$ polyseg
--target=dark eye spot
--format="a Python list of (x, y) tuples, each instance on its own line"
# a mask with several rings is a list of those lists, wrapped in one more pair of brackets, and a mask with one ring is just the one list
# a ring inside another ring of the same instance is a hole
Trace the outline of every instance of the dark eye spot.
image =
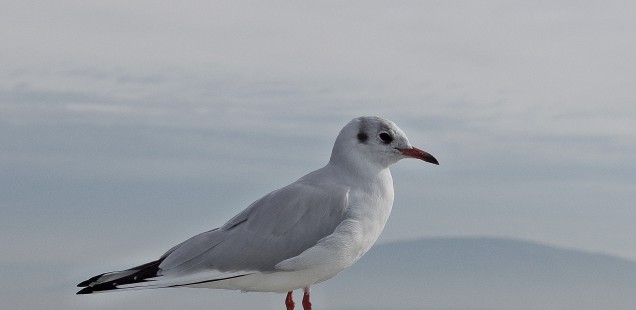
[(379, 135), (379, 136), (383, 143), (388, 144), (392, 142), (393, 140), (393, 138), (389, 133), (385, 132), (381, 132)]
[(357, 138), (360, 143), (366, 143), (368, 139), (368, 135), (367, 134), (363, 132), (359, 132), (357, 135)]

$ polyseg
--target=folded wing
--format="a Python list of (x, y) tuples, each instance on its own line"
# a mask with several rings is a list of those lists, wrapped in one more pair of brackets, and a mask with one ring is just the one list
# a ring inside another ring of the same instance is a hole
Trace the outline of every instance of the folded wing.
[(164, 254), (159, 260), (126, 270), (107, 273), (92, 278), (77, 285), (85, 288), (78, 293), (83, 294), (111, 290), (153, 288), (183, 286), (231, 279), (255, 273), (275, 272), (277, 263), (296, 256), (315, 245), (323, 238), (331, 234), (345, 217), (348, 203), (348, 190), (335, 184), (313, 184), (304, 178), (294, 183), (273, 192), (256, 201), (221, 227), (197, 235), (174, 247)]

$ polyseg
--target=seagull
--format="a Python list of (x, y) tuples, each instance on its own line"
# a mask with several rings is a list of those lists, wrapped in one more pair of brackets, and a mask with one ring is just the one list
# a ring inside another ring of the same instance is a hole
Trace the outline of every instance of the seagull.
[(338, 134), (327, 165), (302, 177), (289, 185), (274, 191), (257, 200), (222, 226), (194, 236), (170, 249), (158, 259), (126, 270), (103, 273), (78, 284), (82, 289), (76, 294), (89, 294), (101, 292), (174, 287), (193, 287), (263, 292), (286, 293), (285, 304), (287, 310), (293, 310), (295, 306), (292, 294), (295, 289), (303, 289), (302, 305), (304, 310), (311, 310), (310, 287), (331, 278), (360, 259), (373, 245), (383, 229), (391, 211), (394, 197), (393, 183), (389, 166), (405, 158), (414, 158), (438, 165), (438, 161), (430, 154), (411, 145), (405, 133), (392, 121), (378, 117), (361, 117), (351, 120)]

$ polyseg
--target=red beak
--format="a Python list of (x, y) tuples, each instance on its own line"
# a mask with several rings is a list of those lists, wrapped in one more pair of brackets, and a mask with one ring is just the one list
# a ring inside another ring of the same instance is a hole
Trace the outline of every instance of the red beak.
[(410, 149), (398, 149), (402, 154), (408, 157), (419, 159), (432, 164), (439, 165), (439, 163), (435, 157), (434, 157), (430, 154), (429, 153), (417, 148), (414, 147)]

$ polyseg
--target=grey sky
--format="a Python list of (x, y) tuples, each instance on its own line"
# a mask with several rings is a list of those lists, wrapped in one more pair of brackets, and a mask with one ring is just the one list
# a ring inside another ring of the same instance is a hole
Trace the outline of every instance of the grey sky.
[[(16, 1), (5, 4), (0, 12), (0, 192), (1, 266), (61, 266), (72, 275), (47, 274), (70, 285), (90, 274), (146, 261), (191, 235), (221, 224), (255, 199), (325, 164), (337, 133), (353, 116), (380, 115), (395, 121), (408, 135), (413, 144), (433, 153), (441, 162), (439, 168), (405, 160), (393, 168), (396, 191), (394, 210), (381, 241), (445, 235), (488, 235), (520, 238), (636, 258), (636, 207), (636, 107), (635, 103), (636, 5), (630, 1), (419, 1), (394, 3), (380, 1), (300, 3), (294, 2), (198, 2), (116, 1), (112, 2)], [(1, 287), (30, 287), (30, 280), (13, 275), (0, 282)]]

